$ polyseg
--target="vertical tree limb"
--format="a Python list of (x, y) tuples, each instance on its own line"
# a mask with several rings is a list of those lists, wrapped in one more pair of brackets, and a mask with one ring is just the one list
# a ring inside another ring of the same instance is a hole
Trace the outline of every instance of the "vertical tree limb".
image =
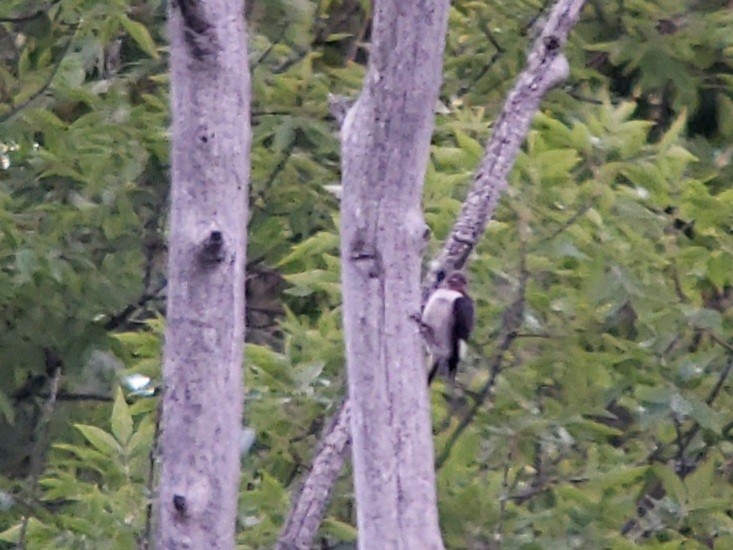
[(426, 228), (421, 209), (422, 190), (434, 120), (434, 108), (439, 93), (449, 0), (383, 0), (375, 4), (372, 47), (363, 92), (346, 117), (342, 130), (343, 196), (341, 202), (341, 255), (344, 327), (351, 408), (352, 456), (360, 548), (411, 549), (439, 549), (443, 547), (438, 521), (431, 426), (420, 336), (413, 318), (420, 308), (420, 262)]
[(167, 308), (163, 371), (163, 389), (160, 446), (161, 470), (155, 510), (157, 549), (204, 548), (208, 549), (233, 548), (239, 480), (242, 403), (242, 365), (244, 333), (246, 234), (250, 139), (250, 84), (247, 59), (247, 45), (243, 0), (178, 0), (169, 3), (169, 19), (172, 114), (172, 180)]

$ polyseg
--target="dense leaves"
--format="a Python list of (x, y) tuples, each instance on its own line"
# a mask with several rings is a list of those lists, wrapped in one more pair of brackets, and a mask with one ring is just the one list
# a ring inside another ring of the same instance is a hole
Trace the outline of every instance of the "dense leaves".
[[(537, 117), (498, 211), (469, 267), (479, 322), (455, 391), (438, 384), (432, 393), (442, 527), (449, 548), (726, 547), (733, 545), (731, 477), (733, 410), (729, 378), (732, 363), (731, 314), (733, 100), (731, 11), (723, 1), (628, 0), (590, 3), (568, 46), (573, 74), (565, 87), (552, 93)], [(167, 92), (164, 3), (157, 0), (103, 2), (60, 0), (33, 12), (24, 1), (5, 1), (0, 11), (0, 539), (9, 545), (24, 536), (29, 547), (133, 547), (147, 536), (163, 312), (167, 186)], [(247, 394), (238, 536), (243, 548), (268, 548), (278, 535), (299, 475), (308, 467), (321, 428), (344, 392), (337, 223), (339, 154), (335, 125), (327, 114), (327, 94), (357, 94), (368, 54), (370, 3), (354, 0), (317, 1), (248, 2), (254, 99), (248, 301)], [(425, 215), (433, 233), (426, 261), (450, 229), (495, 117), (542, 19), (540, 2), (514, 3), (459, 1), (453, 3), (441, 95), (424, 198)], [(356, 538), (350, 483), (345, 472), (322, 529), (324, 544), (348, 543)], [(150, 378), (149, 386), (131, 388), (132, 374)]]

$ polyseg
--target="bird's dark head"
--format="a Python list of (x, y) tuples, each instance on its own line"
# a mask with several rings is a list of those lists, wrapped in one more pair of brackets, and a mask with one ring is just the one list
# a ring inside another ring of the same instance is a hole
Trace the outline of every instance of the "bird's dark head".
[(443, 282), (444, 287), (453, 290), (463, 293), (465, 293), (465, 288), (467, 284), (467, 279), (465, 275), (461, 272), (455, 271), (450, 274)]

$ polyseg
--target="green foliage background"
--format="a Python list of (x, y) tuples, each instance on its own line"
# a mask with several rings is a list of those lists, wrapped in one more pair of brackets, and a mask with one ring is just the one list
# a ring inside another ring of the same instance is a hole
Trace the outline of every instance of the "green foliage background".
[[(733, 450), (731, 301), (733, 238), (733, 13), (723, 0), (590, 1), (568, 47), (572, 70), (569, 83), (546, 98), (511, 177), (511, 185), (469, 266), (479, 321), (454, 397), (439, 383), (432, 393), (442, 529), (448, 548), (733, 548)], [(146, 390), (158, 385), (165, 290), (165, 251), (168, 180), (168, 106), (163, 0), (55, 0), (32, 8), (23, 0), (3, 0), (0, 11), (0, 549), (25, 538), (28, 548), (133, 548), (147, 537), (147, 509), (154, 483), (150, 470), (157, 401)], [(288, 510), (290, 495), (316, 447), (319, 431), (342, 397), (344, 385), (337, 236), (339, 152), (334, 123), (327, 114), (327, 93), (358, 94), (368, 54), (370, 2), (354, 0), (248, 2), (253, 90), (253, 128), (245, 424), (238, 539), (242, 549), (271, 547)], [(451, 10), (442, 90), (423, 204), (433, 237), (426, 259), (437, 250), (452, 224), (499, 109), (541, 21), (542, 2), (454, 1)], [(345, 471), (320, 534), (327, 548), (355, 541), (353, 496)], [(134, 373), (151, 378), (150, 388), (135, 391), (128, 382)], [(55, 405), (49, 400), (54, 383), (60, 384)]]

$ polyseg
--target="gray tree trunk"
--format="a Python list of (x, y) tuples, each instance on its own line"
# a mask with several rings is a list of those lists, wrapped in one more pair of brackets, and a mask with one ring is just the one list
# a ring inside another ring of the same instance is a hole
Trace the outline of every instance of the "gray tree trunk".
[(364, 88), (355, 106), (350, 110), (342, 128), (343, 182), (341, 246), (345, 333), (350, 396), (353, 458), (360, 548), (425, 550), (443, 547), (438, 524), (431, 426), (422, 345), (416, 320), (420, 310), (420, 259), (426, 231), (421, 209), (421, 196), (433, 124), (433, 113), (441, 81), (442, 64), (449, 0), (383, 0), (375, 2), (372, 48)]
[(161, 549), (233, 549), (239, 477), (239, 447), (243, 396), (242, 367), (244, 327), (244, 281), (250, 136), (249, 109), (250, 96), (243, 0), (170, 1), (169, 16), (172, 113), (172, 196), (170, 230), (167, 316), (163, 376), (164, 381), (161, 447), (161, 473), (156, 504), (156, 548)]

